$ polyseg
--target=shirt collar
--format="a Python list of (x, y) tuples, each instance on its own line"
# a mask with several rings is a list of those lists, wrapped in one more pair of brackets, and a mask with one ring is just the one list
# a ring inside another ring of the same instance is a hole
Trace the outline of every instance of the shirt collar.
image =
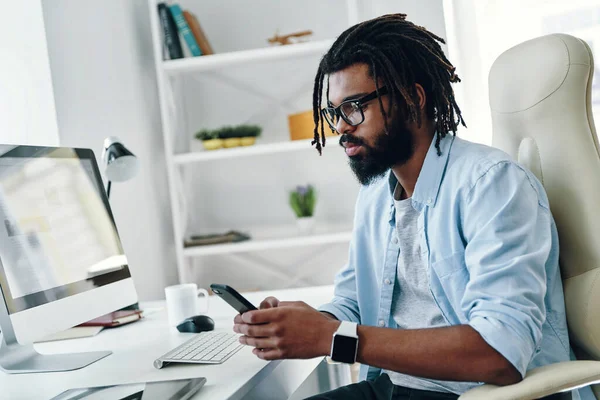
[[(450, 133), (440, 141), (440, 148), (441, 154), (439, 157), (435, 145), (435, 136), (430, 145), (417, 180), (412, 198), (414, 206), (429, 206), (433, 207), (436, 202), (440, 187), (447, 165), (451, 149), (455, 136)], [(389, 176), (389, 188), (393, 205), (393, 194), (398, 180), (390, 169)]]

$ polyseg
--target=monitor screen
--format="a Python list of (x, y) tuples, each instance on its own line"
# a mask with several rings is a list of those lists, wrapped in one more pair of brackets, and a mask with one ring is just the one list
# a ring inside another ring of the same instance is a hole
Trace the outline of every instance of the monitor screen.
[(22, 146), (12, 147), (0, 146), (0, 285), (10, 314), (83, 292), (130, 277), (129, 270), (92, 150), (81, 149)]

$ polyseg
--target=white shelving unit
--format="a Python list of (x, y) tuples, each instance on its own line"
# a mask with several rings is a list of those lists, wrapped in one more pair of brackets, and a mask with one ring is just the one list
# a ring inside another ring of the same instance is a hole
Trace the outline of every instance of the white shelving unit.
[(257, 62), (265, 62), (298, 58), (313, 55), (321, 55), (325, 53), (329, 47), (333, 44), (333, 40), (324, 40), (316, 42), (298, 43), (293, 45), (246, 50), (222, 54), (216, 54), (208, 56), (187, 58), (175, 60), (162, 61), (162, 68), (165, 73), (171, 76), (184, 73), (208, 71), (215, 70), (221, 68), (226, 68)]
[[(319, 57), (332, 45), (333, 39), (318, 40), (285, 46), (257, 48), (175, 60), (163, 60), (162, 33), (157, 11), (158, 0), (148, 0), (151, 22), (164, 142), (172, 214), (179, 281), (183, 282), (192, 281), (194, 259), (201, 256), (224, 255), (311, 246), (319, 246), (349, 242), (351, 233), (351, 226), (333, 231), (326, 231), (306, 237), (291, 234), (262, 237), (252, 235), (253, 239), (245, 242), (184, 248), (184, 239), (187, 234), (190, 214), (189, 200), (190, 194), (190, 168), (195, 168), (199, 162), (203, 167), (213, 162), (234, 161), (251, 163), (259, 157), (290, 157), (299, 152), (315, 151), (309, 140), (293, 141), (286, 140), (287, 131), (266, 143), (245, 147), (207, 151), (190, 151), (189, 144), (192, 139), (192, 127), (186, 125), (190, 111), (185, 108), (190, 101), (185, 94), (185, 87), (196, 80), (211, 78), (232, 82), (230, 86), (248, 92), (254, 92), (243, 77), (222, 75), (224, 71), (236, 71), (258, 65), (262, 68), (277, 70), (280, 63)], [(346, 0), (348, 26), (357, 22), (359, 13), (357, 0)], [(258, 92), (257, 96), (265, 96), (272, 102), (277, 102), (277, 97)], [(190, 8), (195, 7), (195, 3), (187, 2)], [(277, 85), (289, 83), (280, 80)], [(265, 196), (264, 202), (269, 202), (269, 196)], [(222, 124), (233, 124), (228, 120)], [(241, 124), (246, 121), (234, 121)], [(347, 218), (346, 222), (351, 222), (351, 218)]]
[(324, 234), (319, 234), (276, 239), (254, 240), (238, 243), (214, 245), (210, 246), (201, 246), (185, 249), (183, 254), (187, 257), (221, 254), (227, 254), (285, 248), (289, 248), (306, 246), (349, 242), (351, 235), (351, 231), (343, 232)]
[(311, 145), (311, 140), (299, 140), (294, 141), (266, 144), (260, 144), (247, 147), (241, 147), (226, 149), (220, 149), (212, 151), (194, 152), (174, 155), (173, 159), (176, 165), (221, 159), (244, 157), (298, 151), (314, 151)]

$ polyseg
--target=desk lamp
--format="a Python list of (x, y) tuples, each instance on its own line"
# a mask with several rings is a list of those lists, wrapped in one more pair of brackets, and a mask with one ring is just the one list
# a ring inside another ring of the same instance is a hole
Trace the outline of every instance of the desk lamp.
[[(107, 197), (110, 198), (111, 182), (121, 182), (129, 180), (136, 175), (139, 168), (139, 163), (137, 157), (122, 144), (119, 138), (115, 137), (107, 137), (104, 141), (102, 156), (105, 171), (105, 175), (108, 181), (106, 189)], [(140, 304), (136, 303), (120, 310), (138, 310)]]
[(110, 197), (111, 185), (112, 182), (121, 182), (129, 180), (136, 175), (139, 168), (139, 162), (135, 155), (125, 147), (117, 137), (109, 137), (104, 140), (102, 158), (105, 168), (105, 174), (108, 181), (106, 191), (108, 197)]

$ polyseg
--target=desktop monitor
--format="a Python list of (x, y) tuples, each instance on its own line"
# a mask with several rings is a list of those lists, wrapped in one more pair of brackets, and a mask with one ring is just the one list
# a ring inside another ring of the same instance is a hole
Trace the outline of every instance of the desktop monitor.
[(108, 355), (110, 351), (48, 355), (38, 354), (33, 347), (34, 341), (134, 303), (138, 299), (93, 152), (89, 149), (84, 149), (30, 146), (0, 146), (0, 328), (2, 335), (0, 346), (0, 369), (10, 373), (61, 371), (80, 368)]

